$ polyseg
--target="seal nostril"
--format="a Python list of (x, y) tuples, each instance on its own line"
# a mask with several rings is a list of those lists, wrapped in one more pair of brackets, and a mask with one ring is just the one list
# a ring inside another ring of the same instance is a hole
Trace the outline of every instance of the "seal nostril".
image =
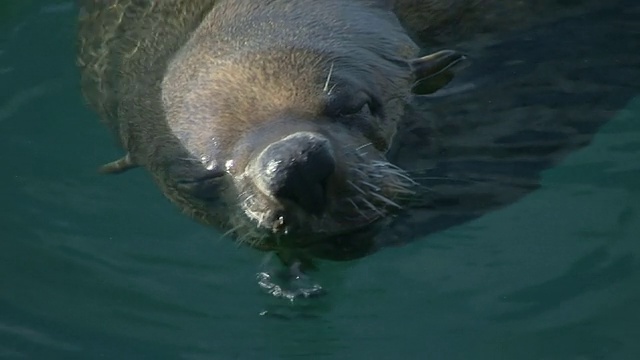
[(323, 137), (312, 133), (300, 132), (289, 136), (267, 147), (259, 156), (258, 163), (262, 170), (258, 185), (265, 189), (268, 193), (276, 198), (288, 200), (298, 205), (309, 214), (318, 215), (323, 212), (327, 201), (327, 184), (335, 169), (336, 164), (329, 141)]

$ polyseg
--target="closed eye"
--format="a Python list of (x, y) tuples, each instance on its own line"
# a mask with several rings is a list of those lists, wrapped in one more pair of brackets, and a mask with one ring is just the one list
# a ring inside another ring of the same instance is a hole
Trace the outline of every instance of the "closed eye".
[(204, 199), (210, 199), (218, 197), (218, 192), (222, 183), (221, 181), (226, 173), (219, 168), (203, 171), (199, 169), (196, 171), (192, 168), (187, 167), (182, 169), (180, 178), (176, 179), (175, 184), (178, 190), (184, 192), (189, 193), (197, 197)]
[(204, 200), (210, 202), (217, 202), (220, 198), (220, 193), (224, 183), (222, 182), (223, 176), (215, 177), (201, 178), (189, 180), (179, 180), (176, 184), (179, 191), (189, 194), (201, 200)]
[(362, 90), (354, 94), (348, 94), (340, 92), (337, 92), (329, 98), (325, 110), (326, 114), (332, 117), (337, 117), (354, 115), (362, 113), (363, 114), (378, 115), (380, 108), (380, 102)]

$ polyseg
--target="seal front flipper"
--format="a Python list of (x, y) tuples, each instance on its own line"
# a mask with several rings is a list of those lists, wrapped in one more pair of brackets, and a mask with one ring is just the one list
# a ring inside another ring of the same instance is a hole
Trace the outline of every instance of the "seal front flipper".
[(101, 166), (99, 170), (101, 173), (110, 174), (117, 174), (139, 166), (134, 162), (128, 152), (125, 156), (119, 159)]
[(416, 59), (412, 59), (409, 63), (414, 74), (416, 80), (412, 88), (412, 92), (417, 95), (425, 95), (432, 94), (448, 84), (454, 78), (455, 72), (459, 71), (468, 65), (468, 60), (467, 56), (457, 51), (451, 50), (442, 50)]

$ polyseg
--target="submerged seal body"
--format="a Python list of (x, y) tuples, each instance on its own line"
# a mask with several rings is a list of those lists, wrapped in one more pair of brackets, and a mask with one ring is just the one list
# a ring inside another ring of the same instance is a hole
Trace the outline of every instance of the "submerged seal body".
[(79, 55), (84, 95), (116, 135), (127, 155), (103, 168), (106, 172), (120, 172), (140, 165), (148, 170), (164, 193), (186, 213), (256, 248), (336, 259), (355, 258), (368, 252), (380, 229), (389, 224), (398, 210), (405, 209), (420, 189), (414, 181), (386, 157), (413, 92), (426, 93), (434, 91), (451, 79), (452, 71), (465, 57), (450, 49), (418, 58), (418, 48), (396, 17), (388, 0), (272, 0), (198, 1), (176, 0), (152, 1), (86, 1), (81, 8)]
[[(540, 186), (540, 172), (558, 163), (566, 154), (587, 144), (601, 125), (635, 93), (639, 59), (609, 39), (622, 33), (614, 31), (602, 17), (627, 19), (626, 43), (635, 44), (637, 4), (633, 1), (555, 0), (513, 4), (494, 0), (202, 0), (81, 0), (79, 57), (84, 95), (117, 137), (126, 155), (102, 168), (113, 174), (138, 166), (146, 168), (166, 195), (186, 213), (255, 248), (276, 251), (286, 263), (313, 258), (350, 259), (363, 256), (385, 246), (405, 243), (475, 218), (517, 200)], [(452, 78), (463, 58), (458, 52), (444, 51), (420, 58), (416, 44), (452, 44), (473, 55), (474, 67)], [(429, 97), (415, 96), (435, 91), (452, 80), (448, 88)], [(523, 31), (501, 33), (512, 26)]]

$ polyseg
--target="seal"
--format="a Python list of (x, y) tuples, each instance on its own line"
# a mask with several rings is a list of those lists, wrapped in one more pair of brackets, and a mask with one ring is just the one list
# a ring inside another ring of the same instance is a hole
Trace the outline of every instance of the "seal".
[(127, 155), (102, 167), (105, 173), (118, 173), (140, 166), (148, 170), (164, 194), (185, 213), (254, 248), (276, 251), (283, 259), (316, 257), (344, 260), (368, 254), (380, 229), (392, 222), (395, 214), (407, 208), (419, 189), (409, 175), (387, 159), (407, 104), (414, 94), (430, 94), (446, 84), (466, 58), (458, 51), (444, 50), (420, 57), (418, 48), (402, 26), (388, 1), (376, 0), (273, 0), (195, 1), (183, 0), (147, 1), (115, 0), (84, 2), (81, 7), (78, 56), (84, 95), (116, 136)]

